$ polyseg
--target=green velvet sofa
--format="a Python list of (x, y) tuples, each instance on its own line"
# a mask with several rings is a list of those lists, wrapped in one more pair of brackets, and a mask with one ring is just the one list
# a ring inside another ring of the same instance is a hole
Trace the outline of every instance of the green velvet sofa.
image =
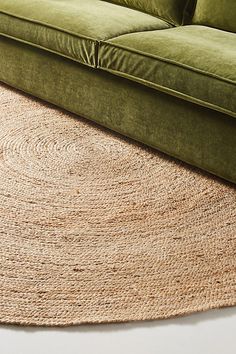
[(236, 183), (236, 0), (115, 0), (111, 1), (91, 0), (0, 0), (0, 81), (57, 105), (79, 115), (97, 122), (111, 129), (162, 151), (170, 155)]

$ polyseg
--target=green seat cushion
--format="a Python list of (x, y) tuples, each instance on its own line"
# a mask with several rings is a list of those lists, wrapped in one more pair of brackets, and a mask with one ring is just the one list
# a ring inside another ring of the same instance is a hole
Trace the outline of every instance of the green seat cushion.
[(56, 53), (70, 58), (87, 65), (96, 66), (98, 42), (127, 33), (139, 31), (168, 28), (170, 26), (165, 22), (147, 14), (123, 7), (102, 1), (94, 0), (0, 0), (0, 34)]
[(194, 16), (192, 22), (194, 24), (205, 25), (232, 32), (236, 33), (236, 0), (197, 0)]
[(185, 10), (188, 0), (132, 0), (107, 0), (114, 3), (132, 8), (134, 8), (161, 18), (165, 20), (174, 25), (178, 25), (182, 24)]
[(204, 106), (229, 114), (236, 118), (236, 35), (232, 33), (222, 31), (208, 27), (191, 25), (168, 29), (161, 31), (151, 31), (124, 35), (114, 39), (102, 43), (99, 50), (99, 67), (105, 70), (141, 83), (156, 89), (198, 104)]

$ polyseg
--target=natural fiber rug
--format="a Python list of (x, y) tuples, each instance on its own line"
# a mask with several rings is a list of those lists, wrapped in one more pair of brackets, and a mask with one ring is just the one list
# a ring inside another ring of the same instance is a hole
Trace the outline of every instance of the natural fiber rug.
[(0, 256), (0, 322), (40, 325), (67, 325), (83, 323), (115, 322), (166, 318), (226, 306), (236, 305), (236, 190), (234, 186), (184, 165), (150, 149), (132, 142), (95, 125), (2, 85), (0, 89)]

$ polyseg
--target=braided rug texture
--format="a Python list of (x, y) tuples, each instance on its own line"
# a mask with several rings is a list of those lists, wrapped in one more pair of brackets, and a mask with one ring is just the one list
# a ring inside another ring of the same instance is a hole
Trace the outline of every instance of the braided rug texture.
[(236, 190), (234, 186), (175, 161), (151, 149), (139, 145), (86, 121), (5, 86), (0, 85), (0, 318), (0, 322), (37, 325), (67, 325), (87, 323), (116, 322), (166, 318), (226, 306), (236, 305)]

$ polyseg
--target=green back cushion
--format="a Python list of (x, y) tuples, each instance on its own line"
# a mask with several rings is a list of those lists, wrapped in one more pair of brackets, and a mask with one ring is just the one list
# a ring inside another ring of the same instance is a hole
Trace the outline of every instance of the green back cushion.
[(110, 2), (125, 6), (145, 12), (158, 17), (174, 25), (180, 25), (183, 21), (183, 17), (186, 5), (188, 2), (188, 0), (106, 0)]
[(194, 24), (204, 25), (217, 28), (223, 30), (234, 32), (236, 33), (236, 0), (197, 0), (195, 11), (192, 21), (193, 25)]

